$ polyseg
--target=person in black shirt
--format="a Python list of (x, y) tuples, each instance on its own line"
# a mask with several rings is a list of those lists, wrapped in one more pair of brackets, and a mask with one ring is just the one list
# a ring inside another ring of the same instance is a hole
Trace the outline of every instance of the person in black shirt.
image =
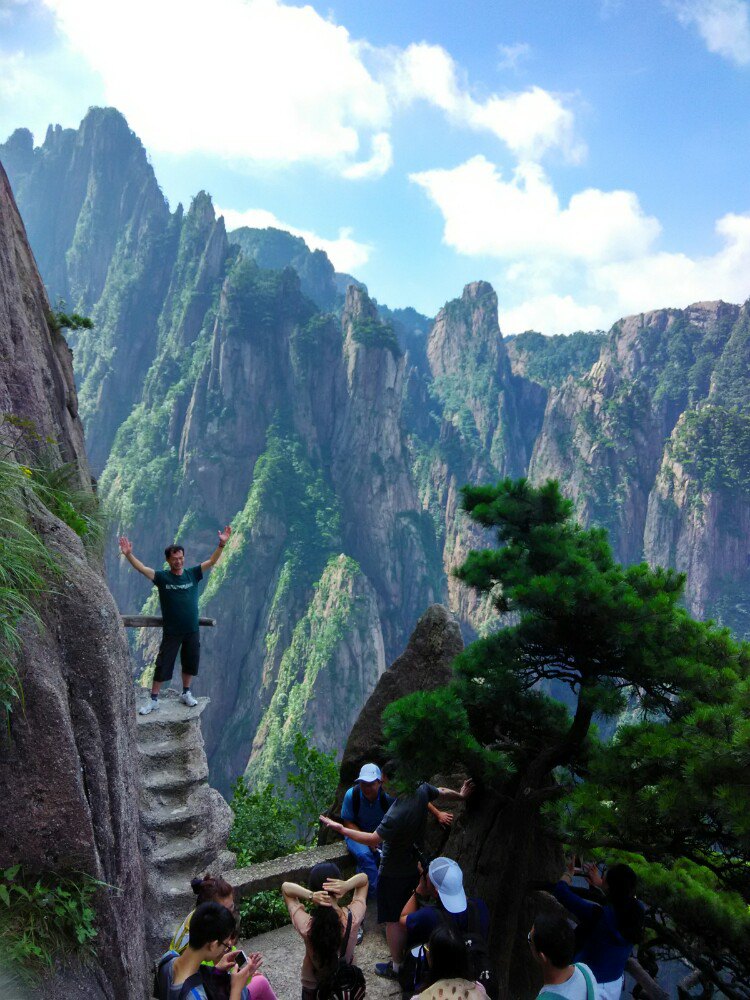
[(218, 535), (218, 545), (209, 559), (187, 570), (184, 564), (184, 548), (176, 543), (166, 547), (164, 555), (170, 570), (156, 571), (140, 562), (134, 555), (132, 542), (124, 536), (119, 539), (120, 550), (131, 566), (151, 581), (158, 590), (163, 622), (163, 633), (152, 684), (150, 701), (138, 711), (144, 716), (159, 708), (158, 696), (163, 682), (171, 680), (178, 651), (181, 657), (183, 691), (180, 700), (189, 708), (198, 704), (190, 689), (194, 677), (198, 674), (200, 650), (198, 600), (198, 587), (205, 573), (217, 563), (231, 534), (231, 528), (228, 524)]

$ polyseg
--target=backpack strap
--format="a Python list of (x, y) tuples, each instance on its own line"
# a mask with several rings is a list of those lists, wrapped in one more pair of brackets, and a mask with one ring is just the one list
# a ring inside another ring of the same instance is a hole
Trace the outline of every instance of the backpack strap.
[(575, 963), (575, 967), (581, 972), (586, 982), (587, 994), (587, 1000), (594, 1000), (595, 990), (591, 975), (583, 965), (579, 963)]
[(381, 786), (379, 792), (379, 804), (382, 811), (384, 815), (388, 810), (391, 804), (388, 801), (388, 796), (381, 783)]
[(361, 790), (358, 781), (354, 786), (352, 793), (352, 804), (355, 820), (358, 820), (360, 811), (361, 801)]
[(345, 957), (351, 932), (352, 922), (353, 918), (350, 909), (347, 915), (347, 925), (341, 944), (339, 951), (339, 955), (342, 959)]

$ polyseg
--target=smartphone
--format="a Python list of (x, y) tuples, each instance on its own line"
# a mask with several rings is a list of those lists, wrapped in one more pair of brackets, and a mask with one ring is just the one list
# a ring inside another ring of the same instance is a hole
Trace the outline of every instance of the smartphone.
[(242, 950), (238, 950), (235, 956), (235, 963), (238, 968), (242, 968), (248, 961), (246, 954)]

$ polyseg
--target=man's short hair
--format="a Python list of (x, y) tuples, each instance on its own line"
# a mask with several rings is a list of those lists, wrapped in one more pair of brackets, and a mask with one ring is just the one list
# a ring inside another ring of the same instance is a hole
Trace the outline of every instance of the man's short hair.
[(549, 961), (555, 968), (563, 969), (572, 964), (575, 953), (575, 938), (573, 929), (565, 916), (561, 914), (541, 913), (534, 919), (533, 943), (537, 952), (544, 954)]
[(165, 548), (165, 558), (168, 562), (171, 555), (177, 552), (182, 552), (184, 556), (184, 547), (181, 545), (173, 543)]
[(216, 902), (208, 902), (197, 906), (190, 920), (189, 929), (189, 946), (195, 950), (199, 950), (209, 943), (215, 941), (226, 941), (236, 935), (236, 920), (232, 912), (222, 905)]

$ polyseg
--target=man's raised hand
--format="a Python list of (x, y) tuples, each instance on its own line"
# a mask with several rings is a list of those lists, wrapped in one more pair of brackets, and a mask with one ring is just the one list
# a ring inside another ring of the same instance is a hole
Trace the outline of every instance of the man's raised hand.
[(132, 554), (133, 546), (131, 541), (125, 536), (121, 536), (118, 540), (120, 549), (122, 555), (127, 557), (130, 554)]
[(219, 545), (223, 547), (227, 542), (231, 534), (231, 525), (226, 525), (224, 529), (218, 531)]
[(320, 822), (327, 826), (336, 833), (343, 836), (344, 834), (344, 828), (342, 824), (324, 815), (320, 815), (319, 818)]

